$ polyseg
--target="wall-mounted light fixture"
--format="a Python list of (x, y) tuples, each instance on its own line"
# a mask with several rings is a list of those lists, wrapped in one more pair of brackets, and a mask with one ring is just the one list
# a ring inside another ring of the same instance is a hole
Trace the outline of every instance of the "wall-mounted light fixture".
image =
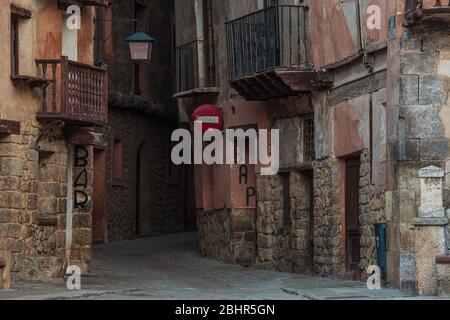
[(131, 61), (151, 61), (151, 57), (154, 40), (153, 38), (145, 33), (141, 32), (137, 32), (126, 39), (129, 44), (131, 56)]
[[(150, 62), (153, 48), (153, 45), (155, 41), (151, 36), (143, 32), (137, 31), (133, 34), (124, 40), (129, 43), (130, 54), (132, 62)], [(116, 19), (114, 20), (100, 19), (94, 18), (94, 24), (101, 22), (113, 22), (113, 26), (116, 27), (124, 23), (140, 23), (140, 21), (136, 19)], [(102, 40), (102, 43), (106, 43), (112, 36), (114, 31), (110, 31), (112, 32)], [(97, 53), (97, 60), (96, 64), (100, 64), (103, 63), (98, 60), (99, 56)], [(116, 61), (120, 63), (124, 61)], [(100, 48), (97, 46), (97, 50)]]

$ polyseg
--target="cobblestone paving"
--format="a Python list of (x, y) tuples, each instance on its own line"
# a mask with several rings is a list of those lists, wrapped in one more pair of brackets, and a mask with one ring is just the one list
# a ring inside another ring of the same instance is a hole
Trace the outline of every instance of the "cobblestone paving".
[(182, 233), (168, 236), (109, 244), (95, 247), (93, 251), (92, 271), (82, 277), (82, 291), (67, 291), (64, 280), (57, 280), (49, 282), (20, 282), (15, 284), (13, 290), (0, 291), (0, 299), (115, 299), (119, 300), (138, 299), (181, 299), (192, 300), (203, 299), (208, 300), (212, 299), (237, 300), (241, 299), (258, 300), (269, 299), (280, 300), (377, 299), (404, 299), (413, 298), (397, 290), (387, 289), (372, 291), (367, 289), (362, 283), (297, 274), (283, 273), (239, 267), (200, 257), (197, 250), (197, 239), (194, 233)]

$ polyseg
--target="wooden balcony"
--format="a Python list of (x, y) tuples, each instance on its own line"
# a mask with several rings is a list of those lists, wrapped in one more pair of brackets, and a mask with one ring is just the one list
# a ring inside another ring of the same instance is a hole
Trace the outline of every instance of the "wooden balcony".
[(107, 69), (80, 63), (68, 60), (66, 56), (59, 59), (40, 59), (36, 61), (41, 73), (40, 78), (48, 80), (48, 85), (42, 89), (42, 105), (36, 117), (41, 121), (49, 120), (47, 121), (61, 120), (69, 124), (90, 125), (99, 125), (106, 124), (108, 120), (108, 88)]
[(176, 66), (175, 91), (174, 98), (178, 98), (191, 97), (209, 94), (216, 94), (221, 90), (218, 87), (218, 70), (216, 66), (217, 57), (216, 44), (214, 41), (197, 40), (176, 47)]
[(307, 28), (307, 14), (308, 8), (304, 6), (282, 5), (275, 5), (226, 23), (229, 73), (229, 80), (232, 87), (247, 100), (259, 101), (297, 96), (315, 90), (321, 85), (326, 83), (320, 79), (309, 58), (309, 44)]
[(450, 20), (450, 0), (405, 0), (405, 21), (404, 26), (409, 27), (420, 24), (433, 24), (438, 27), (443, 23), (445, 23), (445, 28), (447, 28), (448, 23)]

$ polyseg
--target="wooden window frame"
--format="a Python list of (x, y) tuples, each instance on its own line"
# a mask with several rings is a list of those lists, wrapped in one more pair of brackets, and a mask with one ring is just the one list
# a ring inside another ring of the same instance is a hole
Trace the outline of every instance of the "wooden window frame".
[(315, 159), (315, 121), (313, 117), (308, 117), (303, 120), (303, 162), (308, 163), (312, 163)]
[[(113, 185), (118, 186), (123, 186), (124, 182), (124, 173), (125, 169), (124, 162), (124, 141), (122, 137), (120, 136), (116, 136), (113, 138), (112, 153), (112, 177)], [(120, 175), (117, 175), (117, 166), (120, 165)], [(117, 143), (121, 146), (119, 151), (117, 149)], [(120, 156), (117, 152), (121, 153)]]
[(32, 15), (31, 11), (17, 6), (12, 4), (10, 8), (11, 12), (10, 21), (11, 28), (10, 29), (10, 49), (11, 77), (16, 77), (20, 75), (20, 40), (19, 23), (21, 19), (31, 19)]

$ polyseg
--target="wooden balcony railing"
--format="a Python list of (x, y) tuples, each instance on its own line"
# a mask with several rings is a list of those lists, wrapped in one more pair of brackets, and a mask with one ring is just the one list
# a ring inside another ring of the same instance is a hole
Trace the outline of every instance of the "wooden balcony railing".
[(70, 123), (91, 124), (105, 124), (108, 119), (108, 88), (107, 69), (97, 67), (68, 60), (66, 56), (59, 59), (41, 59), (35, 60), (40, 70), (40, 77), (48, 80), (49, 84), (43, 91), (41, 108), (38, 113), (38, 119), (63, 120)]
[(176, 47), (176, 60), (175, 97), (184, 97), (193, 96), (210, 92), (214, 92), (217, 90), (218, 82), (218, 70), (216, 67), (217, 56), (216, 51), (216, 44), (214, 41), (196, 40), (180, 46)]

